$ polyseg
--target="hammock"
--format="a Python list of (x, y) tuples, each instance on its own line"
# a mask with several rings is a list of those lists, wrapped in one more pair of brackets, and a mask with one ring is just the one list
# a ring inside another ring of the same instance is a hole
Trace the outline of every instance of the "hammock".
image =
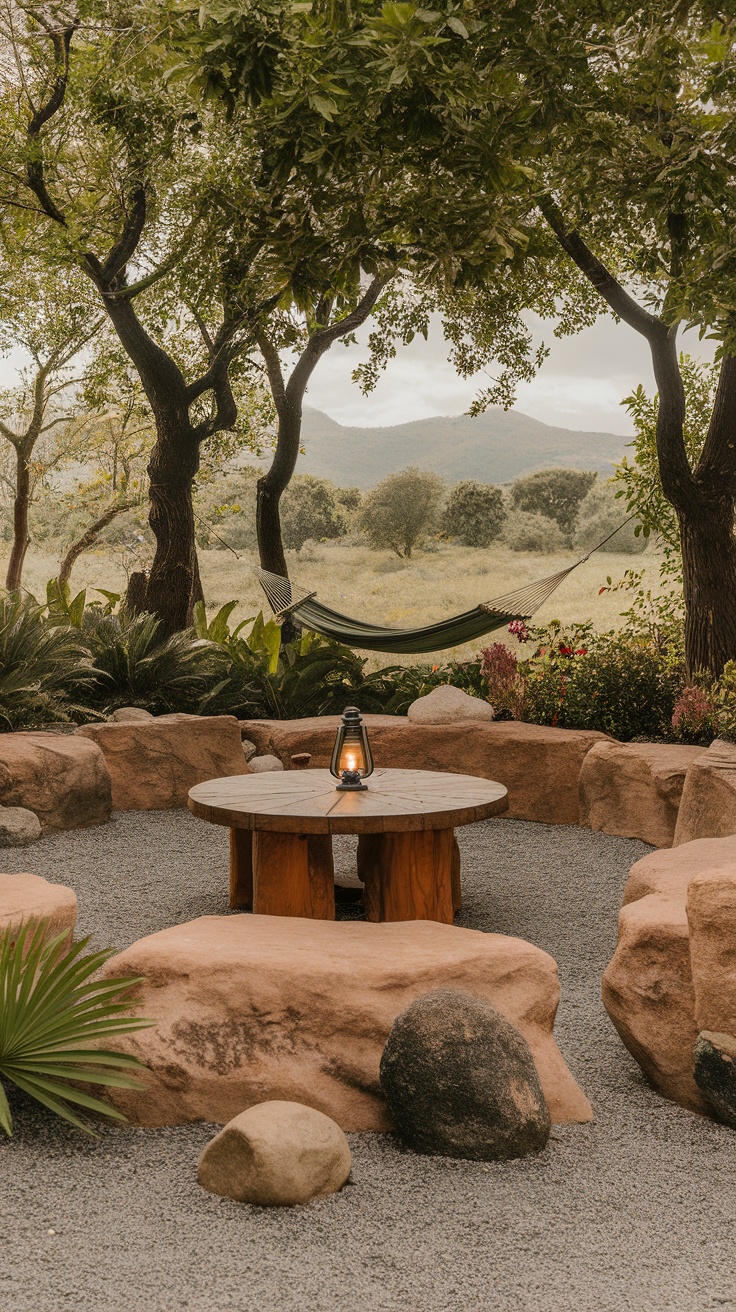
[(494, 599), (444, 621), (414, 629), (393, 628), (376, 625), (349, 617), (319, 602), (315, 593), (296, 588), (288, 579), (262, 569), (257, 570), (258, 577), (276, 619), (280, 622), (289, 615), (302, 626), (355, 648), (400, 654), (428, 653), (458, 646), (504, 627), (512, 621), (530, 619), (563, 580), (613, 537), (628, 519), (587, 554), (566, 569)]

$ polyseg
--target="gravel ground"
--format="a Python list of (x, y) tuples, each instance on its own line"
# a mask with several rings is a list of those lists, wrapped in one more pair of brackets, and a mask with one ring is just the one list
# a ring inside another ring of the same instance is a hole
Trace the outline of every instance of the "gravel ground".
[[(16, 1136), (0, 1148), (0, 1308), (9, 1312), (180, 1312), (332, 1312), (678, 1312), (735, 1306), (736, 1134), (663, 1101), (649, 1089), (607, 1020), (600, 1001), (600, 977), (613, 948), (618, 904), (629, 865), (647, 850), (642, 844), (577, 830), (497, 820), (462, 830), (465, 904), (461, 924), (522, 936), (551, 952), (559, 962), (563, 994), (558, 1030), (559, 1045), (595, 1108), (596, 1120), (587, 1127), (557, 1127), (544, 1154), (499, 1166), (426, 1158), (402, 1151), (390, 1136), (352, 1135), (352, 1181), (341, 1193), (303, 1209), (279, 1211), (246, 1207), (207, 1194), (196, 1185), (196, 1160), (214, 1128), (203, 1124), (161, 1130), (111, 1129), (91, 1142), (16, 1099)], [(118, 947), (167, 924), (226, 910), (227, 833), (180, 812), (120, 815), (107, 827), (44, 839), (31, 849), (4, 852), (4, 870), (30, 869), (79, 891), (81, 929)], [(348, 865), (351, 845), (343, 839), (339, 858)]]

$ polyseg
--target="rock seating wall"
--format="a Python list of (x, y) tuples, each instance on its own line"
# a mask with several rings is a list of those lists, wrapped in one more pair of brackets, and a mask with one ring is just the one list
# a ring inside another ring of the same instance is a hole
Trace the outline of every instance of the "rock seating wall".
[(580, 823), (591, 829), (629, 838), (638, 838), (654, 846), (666, 848), (673, 846), (680, 803), (688, 771), (703, 754), (703, 748), (680, 745), (644, 743), (621, 743), (610, 740), (595, 743), (583, 759), (580, 777)]
[[(386, 768), (410, 768), (471, 774), (498, 781), (508, 787), (509, 797), (508, 817), (549, 823), (577, 825), (580, 821), (579, 778), (585, 757), (596, 744), (607, 741), (605, 735), (591, 731), (561, 730), (518, 722), (465, 721), (455, 724), (430, 725), (410, 722), (405, 716), (364, 716), (369, 732), (375, 761)], [(320, 717), (300, 720), (241, 722), (242, 731), (257, 747), (259, 755), (274, 754), (290, 769), (292, 754), (311, 752), (311, 768), (328, 768), (339, 717)]]
[(416, 999), (437, 988), (461, 989), (490, 1003), (518, 1029), (530, 1046), (553, 1122), (590, 1120), (591, 1108), (566, 1066), (552, 1035), (559, 994), (556, 962), (546, 953), (522, 940), (425, 921), (375, 924), (250, 915), (203, 918), (145, 937), (105, 964), (104, 975), (144, 975), (138, 994), (140, 1013), (157, 1021), (156, 1027), (117, 1040), (148, 1065), (145, 1091), (111, 1091), (111, 1096), (135, 1124), (148, 1125), (176, 1124), (201, 1119), (223, 1123), (254, 1104), (273, 1099), (302, 1102), (332, 1117), (345, 1131), (382, 1131), (390, 1127), (379, 1081), (380, 1058), (394, 1019)]
[(83, 725), (76, 732), (75, 741), (89, 740), (102, 755), (110, 776), (112, 791), (112, 805), (115, 810), (152, 810), (185, 807), (190, 787), (207, 779), (250, 773), (243, 752), (238, 720), (231, 716), (206, 717), (171, 715), (137, 721)]
[(656, 1088), (665, 1096), (696, 1111), (707, 1112), (707, 1106), (693, 1076), (695, 1042), (702, 1029), (736, 1034), (736, 835), (717, 839), (694, 840), (670, 851), (652, 853), (632, 866), (620, 914), (618, 946), (603, 979), (603, 998), (607, 1010), (622, 1039)]
[(65, 930), (71, 935), (75, 927), (77, 915), (77, 899), (73, 890), (65, 886), (52, 883), (36, 875), (28, 873), (0, 874), (0, 934), (9, 926), (18, 927), (30, 920), (48, 920), (48, 934), (51, 938)]
[(112, 802), (111, 779), (103, 754), (95, 742), (83, 737), (40, 732), (17, 732), (0, 735), (0, 805), (25, 808), (35, 813), (45, 831), (65, 830), (104, 823), (110, 818)]
[(673, 843), (677, 845), (708, 837), (723, 837), (736, 833), (736, 746), (716, 739), (706, 751), (701, 751), (689, 768), (683, 791)]

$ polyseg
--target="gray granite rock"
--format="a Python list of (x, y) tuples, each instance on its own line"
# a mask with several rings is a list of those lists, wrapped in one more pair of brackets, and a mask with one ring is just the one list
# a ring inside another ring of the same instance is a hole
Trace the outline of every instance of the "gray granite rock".
[(460, 990), (442, 989), (426, 994), (395, 1019), (381, 1060), (380, 1081), (397, 1134), (409, 1147), (426, 1154), (477, 1160), (500, 1160), (520, 1157), (545, 1147), (550, 1133), (550, 1114), (528, 1044), (519, 1032), (495, 1009), (482, 1000)]
[(736, 1037), (728, 1034), (702, 1030), (696, 1042), (694, 1052), (694, 1078), (715, 1116), (726, 1124), (736, 1127)]
[(0, 807), (0, 847), (11, 847), (24, 846), (35, 841), (41, 837), (41, 824), (36, 814), (31, 810), (21, 807)]

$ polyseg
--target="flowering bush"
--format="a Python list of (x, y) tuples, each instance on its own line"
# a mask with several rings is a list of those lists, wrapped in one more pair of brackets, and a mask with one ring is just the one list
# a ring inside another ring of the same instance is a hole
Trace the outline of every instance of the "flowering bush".
[(519, 660), (516, 654), (503, 643), (497, 642), (480, 652), (480, 674), (486, 685), (487, 696), (497, 713), (497, 718), (520, 718), (524, 692), (524, 681), (519, 669)]
[(717, 693), (712, 686), (697, 684), (689, 684), (682, 689), (675, 704), (671, 720), (674, 737), (683, 742), (698, 743), (711, 740), (719, 734), (720, 713), (717, 698)]

